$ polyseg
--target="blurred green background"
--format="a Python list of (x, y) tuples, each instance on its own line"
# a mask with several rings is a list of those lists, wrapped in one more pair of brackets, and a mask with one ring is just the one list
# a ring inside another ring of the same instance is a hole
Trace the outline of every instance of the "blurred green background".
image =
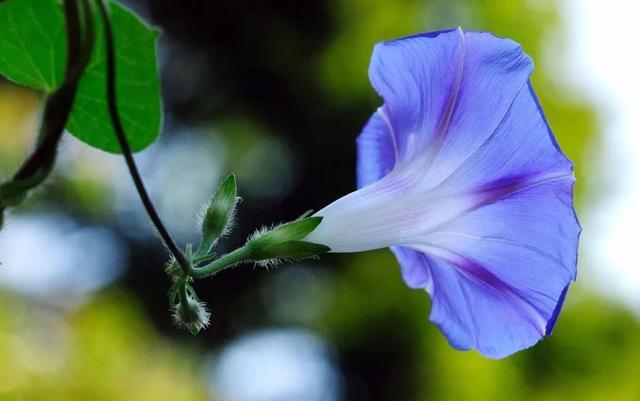
[[(213, 310), (213, 327), (195, 338), (172, 327), (165, 294), (169, 286), (162, 269), (167, 255), (147, 222), (119, 157), (92, 150), (71, 138), (65, 138), (55, 176), (22, 207), (12, 212), (0, 239), (0, 400), (221, 400), (225, 401), (530, 400), (640, 400), (640, 319), (624, 306), (594, 293), (579, 281), (572, 288), (553, 335), (533, 348), (499, 361), (452, 349), (428, 319), (429, 301), (425, 293), (405, 287), (393, 256), (387, 250), (351, 255), (331, 255), (310, 263), (287, 265), (270, 271), (244, 266), (198, 284), (198, 292)], [(196, 213), (224, 175), (235, 171), (243, 199), (238, 217), (239, 228), (222, 246), (230, 249), (258, 226), (291, 219), (310, 208), (318, 209), (354, 188), (355, 138), (368, 116), (381, 103), (366, 78), (370, 54), (375, 41), (460, 25), (467, 30), (486, 30), (518, 41), (537, 63), (532, 80), (561, 147), (576, 164), (578, 213), (580, 217), (600, 195), (589, 183), (595, 148), (600, 142), (596, 106), (581, 97), (580, 92), (555, 77), (554, 62), (570, 44), (562, 40), (564, 18), (559, 1), (365, 0), (289, 1), (139, 1), (126, 2), (163, 30), (159, 51), (166, 112), (162, 140), (137, 157), (153, 196), (170, 228), (182, 243), (197, 240)], [(39, 111), (41, 95), (0, 80), (0, 174), (8, 177), (31, 148)], [(582, 256), (579, 270), (588, 275), (590, 260)]]

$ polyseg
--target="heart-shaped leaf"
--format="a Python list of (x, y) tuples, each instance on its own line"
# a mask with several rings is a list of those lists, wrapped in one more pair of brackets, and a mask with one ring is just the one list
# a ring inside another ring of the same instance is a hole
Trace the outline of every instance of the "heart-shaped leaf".
[[(60, 2), (53, 0), (8, 0), (0, 3), (0, 73), (16, 83), (49, 92), (58, 87), (62, 82), (66, 59), (66, 41), (63, 8)], [(156, 60), (156, 43), (158, 32), (148, 26), (130, 11), (116, 3), (110, 3), (116, 51), (116, 84), (118, 108), (132, 151), (142, 150), (157, 139), (160, 130), (162, 115), (158, 74)], [(100, 19), (96, 13), (96, 41), (89, 64), (80, 82), (73, 109), (67, 124), (68, 131), (79, 139), (94, 147), (110, 152), (119, 153), (120, 149), (110, 122), (106, 102), (106, 73), (104, 33)]]

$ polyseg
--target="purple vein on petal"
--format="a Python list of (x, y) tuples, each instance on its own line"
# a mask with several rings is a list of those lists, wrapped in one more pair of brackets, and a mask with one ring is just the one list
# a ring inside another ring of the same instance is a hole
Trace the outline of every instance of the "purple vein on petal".
[(387, 128), (390, 139), (393, 147), (394, 153), (394, 158), (393, 165), (395, 166), (399, 159), (399, 151), (395, 131), (392, 125), (387, 112), (384, 105), (377, 109), (377, 112), (381, 117), (385, 124)]
[(536, 174), (524, 174), (516, 176), (501, 178), (490, 182), (470, 192), (463, 194), (457, 194), (457, 196), (472, 196), (474, 199), (472, 206), (464, 209), (451, 218), (438, 224), (427, 231), (425, 234), (437, 232), (450, 223), (460, 217), (471, 213), (480, 208), (497, 202), (534, 187), (568, 178), (574, 180), (573, 172), (565, 172), (538, 173)]
[(500, 200), (508, 198), (518, 193), (537, 186), (567, 178), (574, 180), (573, 172), (569, 171), (551, 171), (553, 172), (535, 173), (526, 173), (500, 178), (492, 181), (478, 188), (473, 192), (478, 198), (477, 206), (473, 208), (473, 210), (496, 202)]
[(464, 70), (465, 52), (465, 39), (462, 30), (458, 27), (458, 31), (460, 34), (460, 45), (457, 56), (457, 65), (455, 78), (448, 95), (444, 112), (437, 124), (435, 130), (435, 134), (431, 144), (429, 146), (434, 148), (434, 156), (439, 152), (443, 144), (449, 130), (450, 122), (455, 110), (461, 85)]
[(465, 40), (464, 33), (460, 27), (457, 30), (460, 36), (460, 45), (457, 51), (457, 63), (455, 77), (451, 86), (448, 91), (447, 100), (443, 112), (434, 129), (434, 134), (428, 144), (426, 144), (425, 149), (428, 153), (422, 156), (424, 165), (423, 168), (427, 171), (440, 152), (443, 146), (449, 130), (451, 120), (456, 108), (463, 76), (465, 57)]
[[(489, 136), (481, 143), (478, 146), (474, 151), (459, 164), (438, 183), (432, 188), (435, 190), (444, 185), (459, 171), (464, 169), (464, 167), (473, 162), (475, 156), (483, 149), (491, 145), (491, 143), (509, 116), (518, 96), (516, 94), (513, 98), (503, 114), (502, 115), (498, 123), (494, 128)], [(528, 84), (528, 80), (521, 85), (523, 87)]]
[[(505, 238), (490, 236), (479, 236), (467, 233), (447, 230), (439, 230), (434, 234), (441, 235), (450, 235), (482, 241), (501, 243), (507, 245), (512, 245), (517, 247), (524, 248), (536, 253), (541, 256), (556, 264), (563, 265), (562, 260), (551, 254), (531, 245)], [(430, 241), (429, 245), (433, 245)]]
[[(524, 313), (525, 318), (539, 331), (541, 335), (545, 335), (547, 328), (547, 319), (543, 316), (544, 312), (538, 307), (527, 299), (531, 297), (523, 294), (518, 290), (501, 279), (480, 263), (468, 257), (436, 245), (429, 245), (434, 256), (454, 266), (459, 273), (463, 275), (468, 279), (485, 286), (490, 290), (506, 296), (514, 302)], [(475, 314), (470, 313), (471, 317)]]

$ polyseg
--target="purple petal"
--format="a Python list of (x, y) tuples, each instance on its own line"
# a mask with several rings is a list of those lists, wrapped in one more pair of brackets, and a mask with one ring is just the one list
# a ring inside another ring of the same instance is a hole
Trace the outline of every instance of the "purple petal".
[(531, 85), (528, 84), (521, 88), (502, 120), (489, 136), (453, 170), (439, 183), (440, 187), (448, 187), (449, 192), (463, 189), (486, 193), (490, 189), (502, 186), (509, 181), (516, 183), (529, 181), (538, 177), (558, 175), (572, 175), (572, 164), (562, 153), (557, 145), (549, 127), (539, 106)]
[[(464, 68), (452, 116), (441, 143), (433, 142), (430, 146), (439, 148), (430, 151), (438, 153), (429, 169), (429, 180), (435, 184), (440, 181), (476, 152), (493, 134), (510, 109), (519, 92), (527, 86), (528, 78), (533, 69), (532, 61), (522, 50), (521, 46), (510, 40), (497, 38), (487, 33), (469, 32), (464, 34)], [(522, 118), (528, 118), (527, 114)]]
[(385, 101), (384, 109), (389, 118), (395, 139), (399, 157), (406, 158), (416, 147), (416, 143), (428, 143), (434, 137), (434, 133), (450, 118), (462, 72), (463, 52), (463, 34), (461, 28), (381, 43), (375, 46), (369, 69), (369, 76), (372, 84)]
[(550, 319), (547, 324), (545, 332), (545, 335), (551, 335), (556, 322), (565, 300), (569, 285), (567, 285), (563, 291)]
[(431, 317), (455, 348), (475, 348), (489, 357), (502, 357), (532, 345), (553, 329), (570, 281), (575, 279), (577, 246), (580, 229), (573, 208), (573, 175), (571, 162), (562, 154), (549, 128), (528, 79), (533, 64), (516, 43), (481, 33), (464, 33), (459, 29), (401, 39), (376, 45), (369, 72), (372, 83), (386, 104), (373, 115), (358, 139), (358, 189), (317, 212), (324, 220), (306, 239), (329, 246), (335, 252), (353, 252), (390, 247), (400, 263), (404, 280), (409, 286), (425, 288), (433, 299)]
[[(572, 205), (573, 176), (571, 163), (561, 152), (550, 130), (528, 79), (532, 69), (532, 62), (516, 43), (487, 34), (452, 30), (387, 42), (376, 47), (370, 69), (371, 82), (385, 100), (385, 106), (370, 121), (358, 141), (358, 185), (368, 185), (388, 174), (398, 162), (420, 160), (403, 166), (408, 172), (397, 176), (414, 176), (416, 183), (430, 192), (423, 198), (432, 204), (439, 197), (470, 200), (469, 206), (421, 235), (392, 247), (408, 286), (426, 288), (433, 298), (431, 318), (441, 329), (454, 347), (465, 349), (476, 348), (487, 356), (502, 357), (532, 345), (552, 330), (571, 280), (575, 279), (577, 242), (580, 230)], [(406, 213), (416, 219), (416, 210)]]
[[(459, 292), (441, 291), (433, 300), (434, 310), (440, 310), (431, 316), (454, 345), (459, 338), (475, 338), (471, 346), (488, 356), (501, 357), (532, 345), (552, 329), (569, 282), (575, 278), (576, 255), (575, 250), (580, 229), (575, 219), (571, 203), (573, 181), (566, 178), (533, 186), (513, 194), (497, 202), (478, 209), (452, 222), (426, 238), (427, 245), (423, 250), (455, 272), (432, 272), (434, 292), (443, 286), (454, 286), (446, 280), (459, 280), (465, 295), (474, 303), (482, 301), (488, 305), (470, 308)], [(458, 323), (442, 324), (448, 318)]]
[(383, 177), (392, 169), (395, 164), (396, 157), (395, 152), (395, 145), (386, 115), (382, 109), (378, 109), (370, 118), (357, 140), (357, 184), (358, 188), (368, 185), (378, 180)]
[(469, 271), (482, 271), (483, 267), (475, 265), (473, 261), (456, 261), (457, 265), (430, 256), (430, 269), (433, 279), (433, 289), (430, 293), (433, 305), (430, 318), (446, 336), (452, 346), (460, 350), (476, 349), (484, 355), (494, 358), (505, 357), (516, 351), (529, 347), (537, 342), (541, 337), (540, 330), (543, 323), (528, 311), (534, 308), (523, 302), (515, 292), (502, 288), (498, 281), (489, 279), (490, 275), (486, 276), (486, 281), (477, 280)]
[(429, 262), (427, 256), (423, 253), (406, 247), (392, 246), (390, 248), (394, 254), (400, 265), (402, 276), (408, 287), (415, 288), (430, 288), (432, 284), (431, 276), (429, 272), (428, 264)]

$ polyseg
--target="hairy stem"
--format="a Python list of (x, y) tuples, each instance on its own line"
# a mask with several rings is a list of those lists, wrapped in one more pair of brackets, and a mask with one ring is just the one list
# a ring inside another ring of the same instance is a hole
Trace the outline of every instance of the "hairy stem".
[(198, 268), (192, 268), (190, 274), (193, 278), (202, 278), (211, 276), (219, 272), (242, 262), (249, 261), (252, 259), (252, 249), (246, 245), (245, 246), (238, 248), (231, 252), (222, 256), (205, 266)]
[(180, 304), (185, 305), (189, 304), (188, 303), (188, 299), (189, 297), (187, 289), (187, 281), (186, 277), (182, 277), (178, 283), (178, 297)]

